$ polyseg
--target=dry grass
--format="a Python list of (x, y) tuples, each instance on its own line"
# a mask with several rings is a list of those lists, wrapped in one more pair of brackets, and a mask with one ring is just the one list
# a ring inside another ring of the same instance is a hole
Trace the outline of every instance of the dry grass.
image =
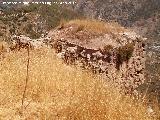
[(110, 84), (99, 78), (95, 78), (91, 73), (85, 73), (78, 69), (72, 68), (63, 64), (54, 57), (53, 50), (43, 48), (45, 49), (31, 51), (30, 56), (29, 79), (25, 101), (25, 108), (22, 115), (21, 102), (22, 96), (24, 89), (26, 73), (27, 55), (26, 49), (16, 53), (11, 53), (7, 54), (3, 61), (0, 61), (0, 120), (60, 120), (154, 120), (146, 112), (146, 107), (139, 102), (136, 103), (128, 97), (123, 96)]
[(83, 19), (85, 20), (75, 19), (77, 20), (72, 20), (67, 23), (63, 22), (68, 25), (73, 24), (74, 24), (78, 25), (80, 30), (81, 30), (85, 29), (93, 32), (100, 33), (100, 34), (103, 33), (113, 33), (113, 34), (122, 32), (127, 31), (124, 27), (120, 26), (118, 23), (114, 22), (108, 22), (108, 23), (100, 21), (95, 20), (91, 20)]
[(0, 55), (2, 52), (6, 52), (8, 47), (8, 44), (6, 42), (2, 41), (0, 41)]

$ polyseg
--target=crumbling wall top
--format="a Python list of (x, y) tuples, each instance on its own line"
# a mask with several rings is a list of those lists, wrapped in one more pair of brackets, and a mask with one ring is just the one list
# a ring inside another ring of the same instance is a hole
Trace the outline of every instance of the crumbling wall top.
[[(70, 24), (68, 25), (56, 28), (55, 30), (49, 32), (48, 36), (51, 37), (53, 41), (57, 41), (60, 40), (65, 41), (72, 44), (76, 44), (77, 45), (88, 49), (92, 49), (97, 50), (106, 48), (104, 47), (109, 45), (113, 47), (114, 48), (118, 48), (126, 45), (129, 43), (133, 43), (137, 41), (138, 42), (146, 40), (144, 39), (139, 35), (132, 31), (126, 30), (125, 29), (120, 31), (113, 30), (108, 32), (98, 32), (94, 30), (90, 29), (85, 29), (84, 26), (74, 24)], [(103, 26), (107, 28), (108, 30), (107, 26)], [(114, 29), (118, 29), (120, 28), (116, 28)]]

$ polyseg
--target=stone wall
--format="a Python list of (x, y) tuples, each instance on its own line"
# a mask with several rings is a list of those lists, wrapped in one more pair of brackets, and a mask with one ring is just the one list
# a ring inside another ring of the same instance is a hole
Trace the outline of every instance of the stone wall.
[(121, 87), (124, 92), (128, 94), (132, 94), (136, 88), (140, 85), (144, 83), (145, 79), (145, 74), (144, 76), (145, 68), (145, 45), (143, 39), (144, 38), (138, 37), (133, 38), (129, 37), (129, 35), (128, 38), (130, 38), (130, 42), (127, 43), (121, 46), (115, 47), (114, 47), (110, 45), (106, 45), (104, 49), (95, 49), (87, 48), (83, 46), (81, 46), (72, 42), (67, 42), (70, 40), (64, 39), (59, 39), (55, 40), (52, 44), (53, 48), (57, 51), (57, 56), (65, 61), (65, 63), (70, 64), (78, 65), (82, 67), (82, 68), (89, 69), (95, 73), (99, 73), (104, 76), (108, 80), (110, 80), (116, 83), (117, 87)]
[[(31, 48), (31, 49), (46, 46), (44, 45), (51, 46), (56, 50), (57, 56), (58, 57), (64, 60), (65, 63), (70, 65), (71, 64), (77, 65), (85, 69), (88, 69), (95, 73), (101, 74), (106, 80), (110, 80), (116, 83), (117, 87), (121, 88), (126, 94), (132, 94), (138, 86), (144, 83), (145, 79), (145, 46), (144, 39), (130, 32), (126, 33), (120, 33), (119, 35), (119, 39), (116, 38), (116, 40), (109, 36), (110, 35), (99, 36), (96, 38), (86, 40), (86, 42), (78, 39), (69, 39), (64, 31), (59, 31), (54, 30), (54, 36), (50, 37), (48, 36), (45, 38), (35, 39), (31, 39), (28, 37), (22, 35), (20, 36), (13, 36), (12, 40), (12, 44), (10, 45), (10, 49), (12, 50), (16, 49), (20, 50), (22, 48), (27, 48), (29, 44)], [(63, 36), (65, 38), (60, 38)]]
[(20, 36), (15, 35), (11, 37), (11, 43), (9, 47), (11, 51), (15, 50), (19, 50), (23, 48), (28, 48), (29, 47), (31, 49), (37, 49), (48, 45), (48, 41), (51, 39), (47, 37), (36, 39), (32, 39), (24, 35), (20, 35)]

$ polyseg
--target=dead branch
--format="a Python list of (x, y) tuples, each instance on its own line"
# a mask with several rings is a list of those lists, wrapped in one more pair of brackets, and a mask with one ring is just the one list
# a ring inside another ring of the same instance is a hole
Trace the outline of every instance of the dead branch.
[(24, 103), (26, 95), (27, 86), (29, 78), (29, 66), (30, 60), (29, 56), (30, 58), (30, 53), (29, 48), (30, 50), (30, 44), (28, 44), (27, 49), (28, 56), (26, 57), (28, 57), (27, 64), (26, 78), (25, 81), (25, 87), (23, 92), (22, 101), (22, 111), (24, 107)]

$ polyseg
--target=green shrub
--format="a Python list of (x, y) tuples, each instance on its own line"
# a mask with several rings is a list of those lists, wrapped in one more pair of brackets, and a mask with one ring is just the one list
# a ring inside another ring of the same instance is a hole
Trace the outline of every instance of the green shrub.
[(119, 71), (120, 68), (120, 65), (124, 62), (128, 62), (128, 61), (132, 56), (134, 48), (134, 43), (129, 43), (124, 46), (118, 48), (117, 51), (116, 67)]
[(134, 44), (133, 43), (129, 43), (124, 46), (119, 48), (118, 51), (118, 55), (119, 53), (121, 57), (121, 61), (127, 61), (131, 58), (134, 48)]

